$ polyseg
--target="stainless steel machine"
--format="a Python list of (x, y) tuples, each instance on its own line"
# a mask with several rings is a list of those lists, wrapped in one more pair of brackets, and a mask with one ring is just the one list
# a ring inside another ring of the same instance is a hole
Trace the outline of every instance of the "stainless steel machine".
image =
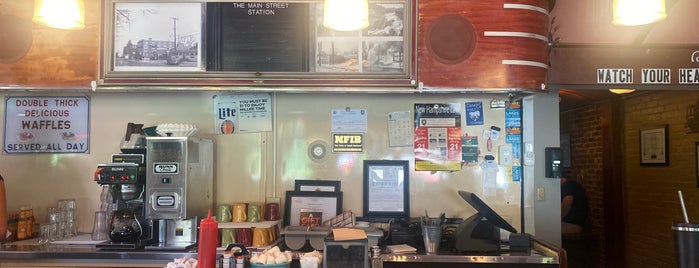
[(213, 144), (211, 140), (188, 137), (147, 137), (146, 160), (146, 205), (145, 218), (158, 222), (158, 237), (156, 243), (146, 246), (146, 250), (185, 250), (196, 245), (197, 241), (197, 229), (198, 221), (207, 215), (208, 210), (213, 210), (214, 195), (213, 188)]

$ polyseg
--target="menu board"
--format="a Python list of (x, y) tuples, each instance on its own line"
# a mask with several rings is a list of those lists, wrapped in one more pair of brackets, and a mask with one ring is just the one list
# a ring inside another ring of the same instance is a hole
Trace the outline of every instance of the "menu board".
[(209, 64), (207, 70), (226, 71), (255, 71), (278, 72), (308, 72), (308, 35), (309, 5), (305, 3), (259, 2), (224, 2), (224, 3), (207, 3), (208, 29), (214, 29), (208, 32), (208, 42), (214, 53), (207, 54)]

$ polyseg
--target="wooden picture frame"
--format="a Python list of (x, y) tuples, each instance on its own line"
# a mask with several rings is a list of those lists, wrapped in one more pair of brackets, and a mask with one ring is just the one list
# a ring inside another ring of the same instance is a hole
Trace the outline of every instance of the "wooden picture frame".
[(669, 146), (668, 124), (658, 127), (648, 128), (639, 130), (639, 145), (640, 165), (669, 165), (669, 154), (668, 150)]
[(294, 191), (302, 191), (323, 192), (341, 192), (341, 181), (321, 180), (295, 180), (295, 186)]
[[(101, 2), (100, 61), (98, 77), (94, 89), (122, 89), (126, 86), (137, 85), (149, 85), (154, 89), (169, 88), (174, 84), (179, 89), (208, 85), (244, 86), (293, 85), (310, 86), (351, 85), (416, 86), (417, 68), (417, 0), (379, 1), (370, 3), (371, 24), (365, 30), (340, 33), (322, 28), (323, 1), (295, 1), (287, 2), (279, 0), (239, 2), (222, 1), (162, 0), (106, 0)], [(163, 12), (152, 12), (175, 6), (176, 14), (163, 19), (149, 18), (150, 26), (159, 27), (158, 33), (173, 33), (175, 22), (179, 33), (181, 27), (196, 27), (185, 32), (189, 43), (196, 44), (196, 52), (182, 54), (183, 66), (177, 65), (157, 64), (164, 59), (164, 52), (154, 52), (153, 60), (142, 61), (142, 53), (138, 57), (138, 64), (131, 65), (126, 62), (135, 60), (124, 42), (131, 41), (134, 48), (141, 39), (141, 48), (180, 39), (180, 33), (166, 40), (154, 37), (150, 40), (148, 35), (122, 38), (127, 31), (145, 31), (148, 27), (122, 26), (136, 20), (122, 18), (129, 13), (134, 17), (144, 14), (154, 16)], [(196, 18), (198, 22), (187, 22), (183, 19), (174, 20), (183, 16)], [(283, 91), (288, 89), (281, 87), (272, 87), (272, 91)], [(192, 6), (189, 8), (178, 8), (178, 6)], [(236, 16), (240, 11), (246, 16)], [(131, 8), (133, 12), (121, 12)]]
[(168, 2), (156, 1), (148, 2), (129, 0), (109, 0), (104, 3), (104, 19), (101, 51), (102, 63), (100, 71), (104, 78), (127, 79), (138, 79), (155, 76), (179, 76), (185, 73), (201, 73), (205, 70), (204, 57), (204, 40), (205, 4), (200, 2)]
[(286, 191), (285, 201), (284, 224), (286, 226), (300, 226), (301, 214), (303, 212), (315, 211), (321, 213), (322, 215), (320, 223), (324, 222), (342, 213), (342, 192), (326, 192), (304, 191)]
[(363, 216), (368, 219), (375, 218), (383, 219), (394, 218), (403, 218), (408, 219), (410, 215), (409, 186), (409, 161), (405, 160), (364, 160), (363, 165)]

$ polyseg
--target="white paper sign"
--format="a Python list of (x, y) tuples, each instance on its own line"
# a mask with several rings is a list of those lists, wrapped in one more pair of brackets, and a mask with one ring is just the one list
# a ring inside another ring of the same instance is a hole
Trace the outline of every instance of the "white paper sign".
[(245, 133), (268, 131), (272, 131), (272, 125), (271, 96), (268, 94), (255, 94), (253, 95), (240, 95), (214, 96), (214, 103), (215, 127), (214, 134), (220, 134)]
[(89, 108), (90, 102), (87, 96), (62, 96), (56, 97), (18, 96), (11, 96), (6, 98), (5, 109), (5, 120), (3, 152), (7, 154), (26, 153), (89, 153)]

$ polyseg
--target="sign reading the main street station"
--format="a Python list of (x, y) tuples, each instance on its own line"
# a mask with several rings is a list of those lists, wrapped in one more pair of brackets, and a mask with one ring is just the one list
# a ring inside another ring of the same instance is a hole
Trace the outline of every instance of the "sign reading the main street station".
[(40, 97), (36, 96), (6, 96), (3, 152), (7, 154), (26, 153), (89, 153), (89, 99), (85, 96)]

